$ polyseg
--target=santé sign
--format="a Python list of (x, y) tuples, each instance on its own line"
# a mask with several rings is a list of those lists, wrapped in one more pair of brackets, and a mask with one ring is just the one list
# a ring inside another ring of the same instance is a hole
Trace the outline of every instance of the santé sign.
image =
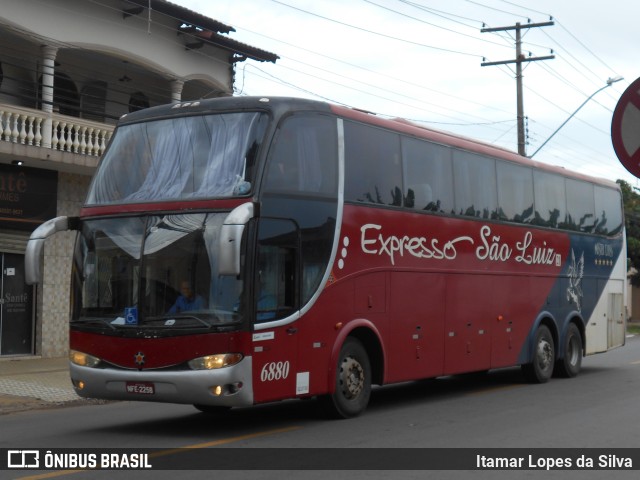
[(32, 230), (44, 221), (56, 216), (57, 196), (57, 172), (53, 171), (29, 168), (0, 164), (0, 226), (16, 229)]

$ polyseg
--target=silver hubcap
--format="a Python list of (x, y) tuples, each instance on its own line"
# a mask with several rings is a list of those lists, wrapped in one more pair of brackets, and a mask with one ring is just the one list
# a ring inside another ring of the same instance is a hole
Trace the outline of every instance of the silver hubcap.
[(578, 361), (580, 349), (579, 341), (575, 336), (570, 339), (568, 351), (568, 358), (571, 365), (576, 365)]
[(351, 357), (346, 357), (342, 363), (340, 373), (340, 383), (343, 394), (346, 398), (351, 399), (356, 398), (362, 391), (364, 387), (364, 372), (359, 362)]
[(552, 365), (553, 359), (553, 351), (551, 343), (545, 339), (541, 339), (538, 345), (538, 350), (537, 355), (538, 363), (539, 367), (543, 370), (547, 370)]

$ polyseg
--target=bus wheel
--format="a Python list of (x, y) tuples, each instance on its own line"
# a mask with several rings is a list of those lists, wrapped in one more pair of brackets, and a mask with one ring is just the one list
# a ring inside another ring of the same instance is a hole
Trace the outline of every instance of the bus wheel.
[(554, 368), (555, 351), (553, 338), (548, 328), (544, 325), (540, 325), (536, 333), (534, 347), (534, 351), (533, 358), (531, 363), (522, 365), (522, 370), (527, 381), (534, 383), (545, 383), (551, 378)]
[(194, 407), (201, 412), (207, 414), (214, 415), (218, 415), (223, 414), (229, 411), (232, 407), (222, 406), (215, 406), (198, 404), (194, 404)]
[(571, 323), (568, 328), (562, 347), (563, 358), (555, 366), (554, 374), (564, 378), (571, 378), (576, 376), (579, 372), (581, 368), (581, 363), (583, 354), (582, 343), (582, 338), (578, 328), (575, 324)]
[(367, 407), (371, 391), (371, 369), (368, 356), (362, 344), (356, 338), (348, 338), (342, 347), (338, 361), (335, 383), (335, 392), (321, 399), (328, 413), (335, 418), (350, 418), (361, 414)]

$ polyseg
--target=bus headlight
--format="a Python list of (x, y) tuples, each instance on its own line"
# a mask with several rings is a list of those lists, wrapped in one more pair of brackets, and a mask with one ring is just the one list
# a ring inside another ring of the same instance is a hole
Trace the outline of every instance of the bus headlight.
[(70, 350), (69, 357), (71, 362), (77, 365), (85, 367), (94, 367), (99, 364), (101, 360), (94, 356), (81, 352), (73, 350)]
[(242, 361), (243, 355), (238, 353), (228, 353), (226, 354), (222, 354), (210, 355), (194, 359), (188, 362), (189, 367), (194, 370), (205, 370), (222, 368), (234, 365)]

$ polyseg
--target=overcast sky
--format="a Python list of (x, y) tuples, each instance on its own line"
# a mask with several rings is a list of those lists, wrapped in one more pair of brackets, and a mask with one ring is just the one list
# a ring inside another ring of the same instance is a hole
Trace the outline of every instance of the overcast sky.
[(617, 159), (611, 143), (611, 119), (616, 103), (626, 88), (640, 75), (640, 2), (636, 0), (223, 0), (171, 0), (183, 6), (236, 28), (229, 37), (281, 56), (275, 64), (249, 61), (237, 63), (236, 95), (281, 95), (314, 98), (374, 112), (384, 116), (408, 118), (432, 127), (479, 139), (517, 151), (516, 93), (515, 66), (480, 66), (484, 62), (515, 60), (515, 32), (481, 33), (481, 28), (548, 22), (552, 16), (555, 25), (523, 30), (523, 52), (532, 58), (555, 55), (555, 59), (524, 63), (524, 112), (527, 120), (527, 154), (531, 156), (576, 109), (611, 78), (621, 75), (624, 79), (599, 92), (534, 156), (536, 160), (615, 180), (620, 178), (640, 187), (640, 181), (627, 172)]

